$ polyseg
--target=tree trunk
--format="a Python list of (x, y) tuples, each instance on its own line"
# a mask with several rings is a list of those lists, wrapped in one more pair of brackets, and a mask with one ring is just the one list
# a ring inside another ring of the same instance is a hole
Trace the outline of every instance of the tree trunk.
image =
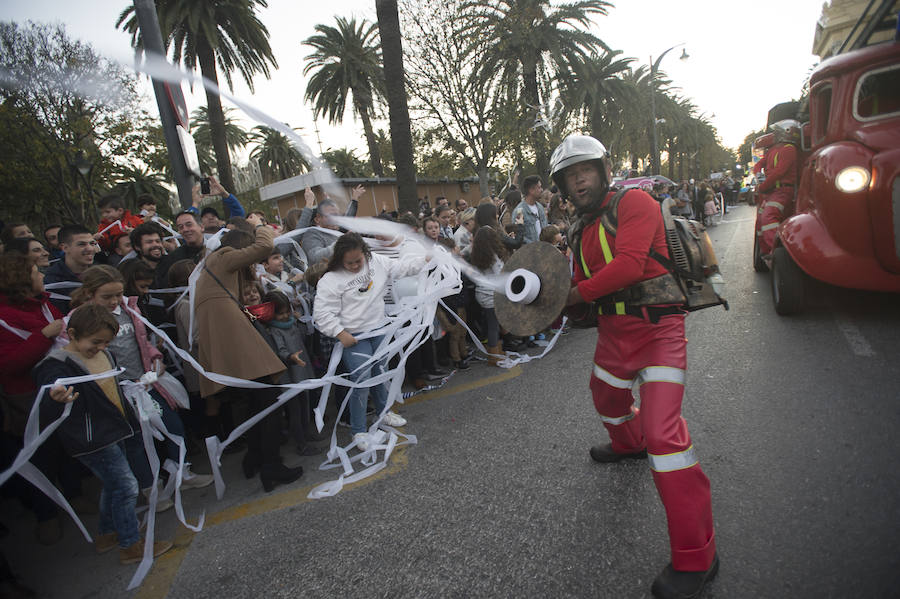
[[(549, 172), (549, 159), (547, 155), (546, 142), (543, 127), (535, 127), (530, 130), (530, 135), (535, 156), (535, 166), (538, 174), (541, 178), (542, 182), (546, 184)], [(540, 101), (537, 78), (536, 65), (523, 63), (523, 73), (525, 102), (528, 106), (526, 108), (530, 114), (533, 109), (531, 106), (540, 107)]]
[[(206, 93), (208, 115), (213, 148), (216, 159), (218, 179), (223, 188), (231, 193), (236, 193), (226, 139), (224, 114), (219, 96), (208, 89)], [(218, 85), (214, 51), (206, 43), (200, 43), (197, 49), (198, 58), (203, 76)]]
[(482, 198), (490, 197), (489, 178), (489, 174), (488, 170), (486, 166), (480, 166), (478, 169), (479, 186), (480, 192)]
[(413, 160), (413, 149), (403, 63), (402, 45), (397, 0), (376, 0), (376, 10), (382, 49), (383, 66), (385, 75), (392, 147), (397, 177), (400, 211), (418, 211), (415, 166)]
[(668, 176), (669, 179), (674, 180), (674, 159), (675, 155), (674, 146), (671, 136), (668, 140), (667, 149)]
[(354, 105), (358, 115), (362, 121), (369, 151), (370, 163), (373, 172), (375, 176), (380, 177), (384, 176), (380, 153), (369, 115), (369, 107), (361, 104), (356, 98), (356, 94), (354, 92)]

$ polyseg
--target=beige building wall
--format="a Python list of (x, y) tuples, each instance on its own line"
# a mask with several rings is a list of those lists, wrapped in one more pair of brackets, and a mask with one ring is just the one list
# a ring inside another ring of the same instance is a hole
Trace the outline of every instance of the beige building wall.
[[(431, 205), (434, 206), (435, 198), (442, 196), (447, 197), (453, 207), (458, 198), (465, 199), (470, 206), (477, 206), (481, 198), (477, 182), (466, 181), (460, 182), (453, 181), (425, 182), (417, 185), (417, 197), (428, 198)], [(383, 209), (389, 212), (399, 210), (396, 184), (392, 182), (380, 182), (376, 183), (362, 183), (366, 190), (359, 200), (357, 216), (374, 216), (380, 213)], [(294, 208), (304, 208), (306, 203), (302, 189), (278, 198), (273, 202), (280, 217), (284, 218), (288, 211)], [(311, 188), (316, 195), (317, 203), (324, 198), (324, 193), (320, 185)], [(356, 184), (344, 184), (348, 197), (351, 190)]]
[[(822, 13), (816, 25), (812, 52), (823, 60), (837, 53), (868, 4), (870, 0), (831, 0), (823, 4)], [(893, 26), (890, 30), (875, 32), (868, 43), (872, 44), (887, 41), (893, 38), (894, 33)], [(895, 26), (897, 13), (900, 8), (900, 0), (896, 0), (887, 17)], [(854, 39), (865, 26), (867, 22), (863, 22), (854, 34)], [(869, 14), (874, 12), (880, 2), (876, 2)], [(856, 40), (852, 39), (848, 47)]]

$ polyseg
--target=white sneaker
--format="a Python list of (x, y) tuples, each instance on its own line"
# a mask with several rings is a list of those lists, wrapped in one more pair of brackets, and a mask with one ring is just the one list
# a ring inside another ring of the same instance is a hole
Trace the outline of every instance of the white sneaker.
[(389, 411), (383, 416), (382, 423), (388, 426), (397, 427), (401, 427), (407, 425), (407, 420), (401, 416), (393, 412)]
[(191, 471), (189, 465), (186, 464), (183, 472), (181, 489), (189, 489), (202, 488), (208, 486), (214, 482), (214, 477), (210, 474), (198, 474)]
[(369, 437), (367, 433), (355, 433), (352, 439), (356, 442), (356, 446), (359, 451), (363, 452), (367, 450), (369, 446)]

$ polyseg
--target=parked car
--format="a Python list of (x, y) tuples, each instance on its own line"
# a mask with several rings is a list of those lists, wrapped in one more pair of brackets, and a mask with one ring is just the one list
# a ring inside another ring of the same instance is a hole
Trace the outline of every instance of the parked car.
[(803, 123), (794, 213), (780, 224), (772, 256), (772, 290), (776, 311), (780, 314), (792, 314), (802, 310), (806, 276), (837, 286), (875, 291), (900, 292), (900, 42), (893, 41), (856, 50), (827, 59), (811, 74), (807, 123)]

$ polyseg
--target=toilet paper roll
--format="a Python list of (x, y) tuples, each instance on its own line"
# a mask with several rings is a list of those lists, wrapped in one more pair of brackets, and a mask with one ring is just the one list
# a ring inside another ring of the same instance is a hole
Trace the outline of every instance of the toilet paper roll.
[(540, 280), (536, 274), (528, 270), (519, 268), (513, 271), (507, 280), (505, 291), (506, 296), (511, 302), (527, 304), (531, 302), (536, 298), (540, 291)]

